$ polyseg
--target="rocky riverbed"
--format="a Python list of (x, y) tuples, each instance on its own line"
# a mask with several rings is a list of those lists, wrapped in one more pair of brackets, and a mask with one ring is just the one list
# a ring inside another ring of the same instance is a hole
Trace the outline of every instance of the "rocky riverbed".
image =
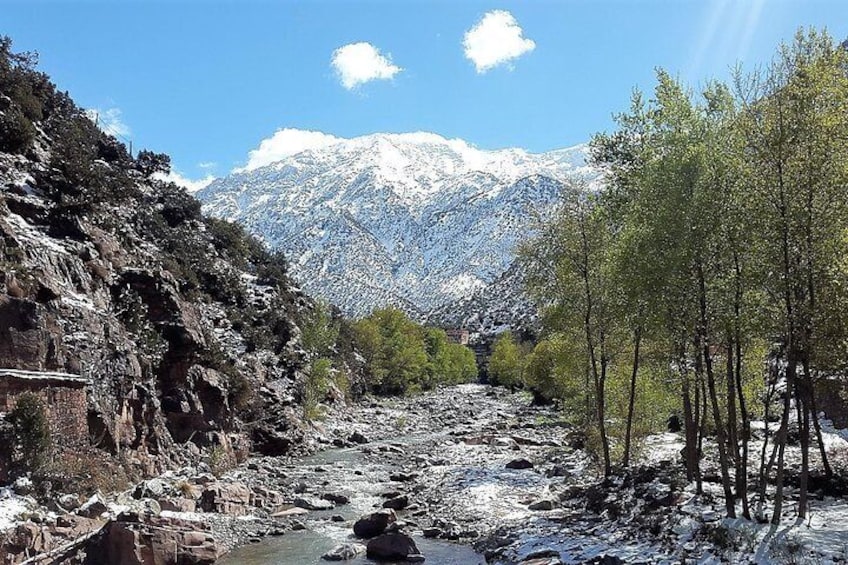
[[(848, 553), (848, 503), (822, 494), (813, 506), (814, 519), (808, 527), (788, 526), (779, 531), (745, 521), (721, 521), (723, 504), (716, 483), (705, 482), (706, 495), (697, 496), (685, 480), (680, 459), (681, 437), (670, 432), (649, 437), (643, 446), (637, 467), (603, 482), (582, 445), (582, 437), (568, 426), (556, 408), (532, 406), (528, 395), (480, 385), (460, 385), (401, 399), (378, 399), (333, 412), (315, 429), (314, 441), (325, 449), (308, 458), (283, 462), (278, 459), (257, 459), (230, 475), (250, 485), (279, 489), (298, 511), (294, 531), (272, 540), (235, 549), (222, 564), (319, 563), (326, 552), (357, 554), (371, 545), (354, 535), (361, 517), (374, 513), (390, 513), (397, 519), (387, 528), (408, 535), (429, 564), (520, 563), (539, 565), (562, 563), (662, 563), (740, 561), (767, 563), (780, 561), (779, 553), (789, 551), (826, 563), (844, 563)], [(352, 562), (366, 562), (361, 554)]]
[[(178, 562), (237, 564), (305, 564), (340, 558), (363, 564), (369, 557), (443, 564), (671, 563), (732, 561), (781, 562), (775, 555), (790, 550), (821, 563), (844, 563), (848, 552), (848, 502), (819, 493), (808, 525), (791, 523), (793, 493), (790, 488), (786, 527), (778, 530), (748, 522), (720, 520), (723, 505), (717, 483), (705, 482), (705, 494), (697, 497), (682, 475), (679, 435), (668, 433), (652, 436), (644, 443), (638, 467), (602, 481), (582, 445), (583, 438), (567, 425), (556, 408), (532, 406), (528, 395), (480, 385), (460, 385), (401, 399), (371, 399), (348, 406), (338, 405), (313, 427), (307, 446), (312, 456), (253, 458), (218, 478), (204, 465), (167, 473), (136, 486), (131, 491), (32, 516), (14, 532), (19, 550), (38, 540), (44, 550), (64, 551), (70, 563), (144, 562), (145, 555), (156, 553)], [(69, 551), (67, 541), (87, 535), (91, 538)], [(846, 443), (838, 434), (830, 434), (829, 441)], [(20, 562), (26, 551), (7, 562)]]

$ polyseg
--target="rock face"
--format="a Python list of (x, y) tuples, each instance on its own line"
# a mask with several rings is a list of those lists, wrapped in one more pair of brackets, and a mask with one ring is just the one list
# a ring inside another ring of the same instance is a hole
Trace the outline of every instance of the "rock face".
[(0, 146), (0, 368), (77, 375), (90, 382), (72, 422), (85, 443), (92, 442), (91, 467), (112, 475), (111, 468), (132, 464), (127, 474), (147, 476), (198, 458), (201, 450), (216, 450), (222, 460), (234, 462), (251, 450), (278, 455), (296, 448), (304, 436), (298, 403), (304, 354), (299, 345), (298, 315), (311, 307), (311, 300), (289, 282), (285, 260), (268, 252), (236, 225), (201, 217), (199, 203), (174, 184), (159, 179), (148, 157), (130, 155), (122, 144), (102, 132), (75, 105), (34, 70), (21, 69), (20, 80), (38, 85), (36, 100), (18, 101), (14, 92), (0, 92), (0, 112), (21, 110), (23, 104), (39, 104), (32, 140), (16, 148)]
[(117, 565), (156, 565), (162, 563), (189, 563), (199, 565), (211, 565), (220, 557), (221, 551), (211, 533), (200, 523), (157, 517), (143, 517), (133, 514), (123, 514), (115, 521), (109, 523), (99, 535), (87, 546), (84, 564), (91, 565), (107, 563)]

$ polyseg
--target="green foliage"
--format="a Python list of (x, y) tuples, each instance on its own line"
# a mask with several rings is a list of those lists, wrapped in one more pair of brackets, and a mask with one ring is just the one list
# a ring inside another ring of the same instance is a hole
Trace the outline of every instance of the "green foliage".
[(136, 159), (136, 168), (146, 176), (149, 177), (155, 174), (167, 175), (171, 169), (171, 163), (170, 158), (167, 154), (161, 153), (157, 153), (147, 150), (141, 150)]
[(14, 408), (10, 412), (7, 417), (12, 427), (12, 440), (14, 444), (14, 451), (17, 457), (16, 463), (25, 471), (31, 472), (39, 470), (44, 464), (51, 447), (50, 431), (46, 408), (40, 397), (33, 393), (25, 392), (17, 397)]
[(52, 93), (52, 87), (43, 75), (34, 70), (38, 55), (31, 53), (13, 53), (11, 39), (5, 36), (0, 36), (0, 151), (15, 153), (22, 153), (32, 144), (36, 131), (33, 123), (44, 119), (44, 105), (46, 100)]
[(22, 153), (33, 141), (35, 137), (35, 128), (30, 120), (16, 107), (10, 107), (5, 110), (0, 110), (0, 144), (0, 151), (10, 153)]
[(332, 361), (326, 358), (318, 358), (311, 361), (307, 370), (307, 378), (304, 386), (303, 401), (304, 417), (308, 420), (315, 420), (321, 418), (320, 404), (328, 394), (330, 385), (333, 381), (332, 376), (333, 372)]
[[(661, 69), (650, 97), (636, 91), (628, 111), (616, 117), (617, 131), (596, 136), (592, 143), (592, 162), (603, 173), (603, 187), (591, 190), (579, 180), (565, 190), (556, 214), (540, 222), (534, 238), (520, 250), (528, 273), (528, 287), (542, 312), (544, 342), (539, 343), (521, 372), (516, 345), (504, 339), (490, 362), (490, 371), (510, 385), (522, 379), (537, 396), (572, 401), (582, 395), (595, 418), (586, 438), (591, 445), (597, 432), (606, 474), (610, 473), (610, 452), (624, 445), (622, 461), (628, 465), (634, 441), (661, 428), (670, 414), (678, 414), (685, 423), (687, 477), (696, 479), (700, 463), (697, 423), (714, 435), (728, 517), (735, 515), (735, 499), (742, 494), (744, 512), (748, 512), (745, 451), (749, 448), (750, 424), (763, 400), (766, 360), (783, 366), (787, 394), (780, 426), (787, 427), (791, 411), (798, 410), (802, 450), (808, 455), (816, 409), (813, 392), (818, 375), (841, 373), (848, 364), (848, 201), (845, 197), (848, 175), (848, 52), (825, 33), (800, 30), (792, 44), (782, 46), (767, 68), (735, 77), (733, 88), (713, 81), (696, 93)], [(777, 458), (774, 515), (779, 518), (784, 466), (782, 447)], [(592, 386), (570, 387), (588, 373)], [(800, 516), (805, 514), (806, 489), (802, 485)], [(801, 476), (807, 476), (809, 458), (803, 456)], [(787, 434), (777, 434), (771, 441), (784, 442)]]
[[(585, 397), (591, 392), (586, 388), (584, 355), (579, 343), (560, 334), (556, 334), (537, 343), (531, 353), (526, 357), (523, 378), (525, 385), (534, 395), (537, 401), (543, 402), (560, 401), (566, 405), (569, 414), (583, 414), (585, 410)], [(586, 420), (584, 415), (579, 421)]]
[[(256, 263), (262, 262), (266, 257), (266, 253), (261, 243), (255, 238), (248, 234), (240, 224), (216, 218), (204, 218), (204, 222), (216, 249), (231, 262), (243, 268)], [(197, 202), (195, 198), (191, 199)]]
[(470, 382), (476, 379), (478, 372), (475, 355), (470, 349), (460, 344), (450, 342), (444, 329), (428, 328), (425, 334), (425, 343), (428, 359), (424, 388), (431, 388), (439, 384), (457, 384)]
[(403, 394), (433, 387), (442, 384), (453, 384), (473, 380), (477, 375), (476, 363), (473, 353), (466, 347), (448, 342), (447, 336), (443, 330), (426, 329), (410, 320), (403, 312), (395, 308), (377, 309), (369, 316), (354, 323), (352, 327), (354, 343), (364, 358), (369, 379), (368, 385), (375, 393), (391, 395)]
[(300, 325), (302, 345), (307, 352), (313, 356), (322, 357), (328, 357), (334, 352), (339, 335), (340, 327), (340, 321), (334, 318), (329, 303), (322, 301), (317, 301), (312, 309), (305, 314)]
[(366, 360), (370, 375), (370, 386), (379, 394), (396, 395), (420, 390), (423, 384), (422, 380), (428, 362), (422, 330), (401, 311), (395, 308), (376, 309), (369, 317), (356, 322), (357, 341)]
[(508, 387), (513, 389), (522, 387), (523, 382), (522, 377), (525, 360), (519, 344), (515, 340), (511, 332), (507, 331), (500, 335), (494, 344), (488, 364), (488, 371), (491, 382), (497, 385)]

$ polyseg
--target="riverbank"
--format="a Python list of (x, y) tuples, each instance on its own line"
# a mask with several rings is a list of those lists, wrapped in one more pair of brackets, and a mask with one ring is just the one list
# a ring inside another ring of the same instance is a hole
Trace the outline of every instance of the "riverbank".
[[(705, 494), (696, 496), (693, 485), (686, 484), (680, 459), (681, 436), (667, 432), (647, 438), (634, 469), (602, 481), (578, 434), (554, 407), (531, 406), (529, 395), (481, 385), (459, 385), (404, 398), (379, 398), (336, 408), (314, 425), (307, 447), (314, 454), (301, 457), (256, 457), (217, 478), (204, 466), (181, 469), (144, 482), (127, 492), (86, 502), (81, 507), (6, 517), (9, 526), (34, 536), (45, 529), (91, 537), (68, 562), (90, 563), (105, 548), (123, 556), (160, 551), (202, 563), (229, 565), (321, 563), (321, 556), (346, 543), (361, 553), (367, 540), (354, 537), (353, 526), (363, 516), (385, 508), (397, 519), (390, 527), (409, 537), (427, 562), (433, 565), (491, 563), (677, 563), (685, 561), (786, 562), (799, 557), (819, 563), (845, 563), (848, 558), (848, 502), (820, 491), (812, 502), (810, 522), (792, 523), (794, 492), (790, 487), (784, 526), (774, 528), (741, 520), (722, 520), (723, 504), (718, 483), (712, 482), (707, 448)], [(848, 441), (834, 429), (825, 436), (835, 456), (848, 453)], [(366, 562), (363, 555), (349, 562)]]

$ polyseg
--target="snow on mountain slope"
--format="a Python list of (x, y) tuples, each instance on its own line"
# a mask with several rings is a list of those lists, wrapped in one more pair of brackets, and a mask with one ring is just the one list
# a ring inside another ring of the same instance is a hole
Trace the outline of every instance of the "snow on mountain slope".
[(346, 140), (319, 149), (303, 151), (272, 164), (216, 180), (197, 194), (207, 213), (240, 222), (272, 246), (283, 250), (290, 259), (292, 274), (311, 293), (324, 297), (352, 316), (365, 315), (378, 305), (393, 304), (422, 319), (431, 310), (474, 295), (501, 277), (513, 262), (515, 245), (526, 236), (535, 214), (544, 212), (557, 197), (563, 181), (572, 176), (591, 174), (585, 163), (585, 145), (536, 155), (517, 149), (482, 151), (457, 138), (449, 140), (430, 133), (377, 134)]

